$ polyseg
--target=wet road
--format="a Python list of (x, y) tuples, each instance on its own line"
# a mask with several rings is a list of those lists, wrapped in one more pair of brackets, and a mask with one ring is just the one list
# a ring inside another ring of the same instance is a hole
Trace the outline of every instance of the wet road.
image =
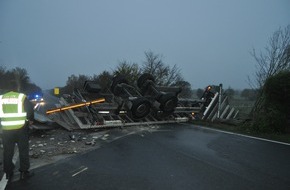
[[(290, 189), (290, 146), (286, 145), (269, 142), (223, 133), (188, 124), (174, 124), (172, 125), (163, 126), (155, 132), (144, 131), (118, 138), (117, 136), (111, 142), (105, 143), (95, 150), (87, 153), (62, 160), (56, 163), (35, 169), (35, 176), (25, 182), (15, 181), (7, 187), (7, 189), (20, 190), (46, 190), (57, 189), (68, 190), (87, 189), (85, 190), (96, 189), (173, 189), (275, 189)], [(114, 130), (112, 130), (111, 136), (113, 136)]]

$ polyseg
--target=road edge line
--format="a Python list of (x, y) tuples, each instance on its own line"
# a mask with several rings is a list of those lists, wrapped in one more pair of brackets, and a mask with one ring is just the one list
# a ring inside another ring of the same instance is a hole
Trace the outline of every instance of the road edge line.
[(283, 145), (290, 146), (290, 143), (288, 143), (272, 140), (267, 139), (259, 137), (256, 137), (248, 135), (241, 134), (233, 132), (226, 131), (218, 129), (211, 128), (203, 126), (192, 124), (189, 125), (193, 125), (197, 127), (209, 130), (223, 133), (233, 135), (249, 138), (257, 140), (269, 142)]

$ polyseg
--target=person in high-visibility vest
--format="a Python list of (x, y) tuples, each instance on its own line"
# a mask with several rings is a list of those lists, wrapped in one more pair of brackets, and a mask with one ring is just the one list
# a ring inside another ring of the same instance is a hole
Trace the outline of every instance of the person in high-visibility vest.
[(18, 146), (19, 151), (20, 169), (19, 167), (20, 175), (20, 179), (26, 179), (32, 176), (34, 174), (29, 171), (30, 166), (29, 155), (29, 126), (32, 122), (34, 118), (34, 112), (32, 103), (27, 99), (25, 94), (16, 92), (14, 91), (10, 91), (0, 96), (0, 125), (2, 129), (3, 153), (3, 168), (6, 175), (7, 182), (11, 181), (14, 173), (14, 168), (15, 166), (12, 160), (13, 159), (15, 144), (19, 145)]

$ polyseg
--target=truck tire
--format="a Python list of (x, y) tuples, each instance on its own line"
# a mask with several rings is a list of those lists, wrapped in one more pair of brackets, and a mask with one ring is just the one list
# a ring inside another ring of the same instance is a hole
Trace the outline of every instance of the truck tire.
[(149, 80), (150, 80), (154, 83), (155, 83), (155, 79), (154, 79), (153, 75), (152, 75), (148, 73), (146, 73), (142, 74), (138, 79), (137, 82), (137, 86), (141, 89), (144, 84)]
[(166, 94), (162, 94), (162, 95), (159, 99), (158, 101), (160, 104), (159, 108), (165, 113), (173, 113), (176, 107), (177, 107), (178, 99), (174, 94), (168, 93)]
[(133, 119), (137, 120), (141, 119), (145, 117), (149, 114), (151, 109), (151, 105), (150, 101), (143, 97), (139, 97), (132, 101), (132, 105), (131, 110), (130, 109)]
[(152, 75), (148, 73), (145, 73), (143, 74), (138, 78), (137, 83), (138, 88), (141, 90), (141, 94), (144, 95), (148, 93), (149, 87), (150, 85), (154, 85), (155, 84), (155, 80), (153, 76)]
[(122, 75), (118, 75), (114, 77), (111, 85), (111, 91), (114, 95), (118, 96), (122, 94), (123, 90), (122, 87), (118, 86), (116, 86), (123, 83), (128, 84), (128, 82), (126, 78), (124, 78), (126, 77)]

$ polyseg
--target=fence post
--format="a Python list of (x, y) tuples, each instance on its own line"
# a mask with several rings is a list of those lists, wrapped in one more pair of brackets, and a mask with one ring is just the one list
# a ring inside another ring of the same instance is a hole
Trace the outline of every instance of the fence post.
[(220, 116), (221, 105), (222, 95), (222, 84), (220, 84), (219, 87), (219, 95), (218, 108), (217, 117), (219, 120)]

